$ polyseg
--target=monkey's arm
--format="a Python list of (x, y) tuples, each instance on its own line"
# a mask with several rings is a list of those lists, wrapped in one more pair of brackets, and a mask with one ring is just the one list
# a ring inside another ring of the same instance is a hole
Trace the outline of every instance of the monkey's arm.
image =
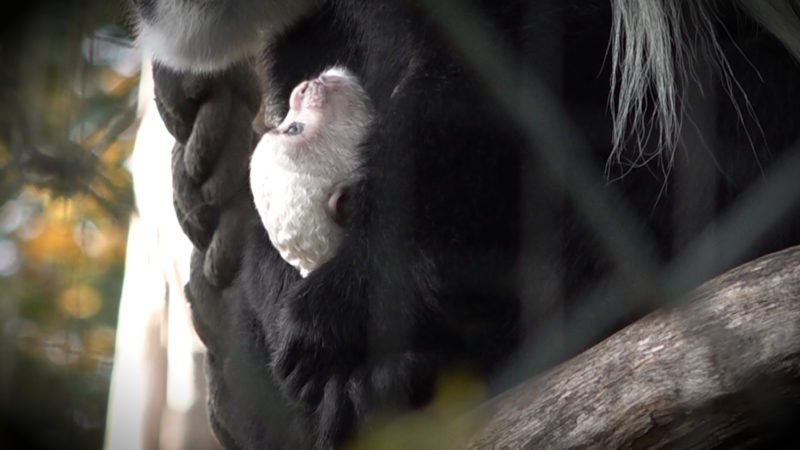
[[(190, 304), (195, 328), (208, 349), (206, 367), (210, 419), (215, 435), (226, 448), (305, 448), (303, 419), (282, 395), (268, 365), (261, 328), (253, 326), (241, 283), (236, 280), (249, 222), (257, 221), (245, 176), (251, 147), (250, 123), (258, 104), (257, 88), (248, 67), (241, 66), (208, 77), (176, 73), (162, 67), (155, 70), (159, 109), (170, 131), (179, 140), (173, 152), (174, 202), (180, 224), (195, 246), (189, 282), (185, 290)], [(270, 266), (262, 278), (271, 280), (286, 276), (296, 276), (296, 271), (282, 260), (269, 245), (261, 262)], [(228, 119), (220, 123), (220, 116)]]
[(155, 62), (180, 70), (189, 70), (196, 73), (218, 70), (257, 54), (277, 34), (282, 32), (312, 10), (319, 1), (313, 0), (225, 0), (203, 1), (168, 0), (132, 0), (137, 15), (139, 44), (151, 53)]

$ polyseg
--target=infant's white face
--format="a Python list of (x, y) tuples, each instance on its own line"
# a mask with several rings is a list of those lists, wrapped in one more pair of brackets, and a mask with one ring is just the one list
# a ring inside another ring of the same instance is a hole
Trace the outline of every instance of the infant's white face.
[(289, 110), (283, 121), (263, 138), (278, 158), (294, 166), (296, 170), (311, 174), (328, 173), (332, 170), (340, 169), (351, 170), (357, 160), (357, 148), (371, 116), (366, 95), (354, 76), (344, 69), (333, 68), (327, 70), (316, 78), (302, 82), (294, 88), (289, 101)]
[(336, 101), (337, 96), (341, 96), (340, 88), (341, 80), (335, 86), (331, 81), (333, 77), (321, 75), (317, 78), (303, 82), (295, 87), (290, 97), (290, 108), (283, 122), (275, 129), (270, 132), (279, 136), (283, 136), (287, 139), (298, 139), (309, 140), (318, 134), (320, 127), (324, 126), (325, 121), (331, 119), (327, 116), (332, 114), (335, 107), (332, 103)]

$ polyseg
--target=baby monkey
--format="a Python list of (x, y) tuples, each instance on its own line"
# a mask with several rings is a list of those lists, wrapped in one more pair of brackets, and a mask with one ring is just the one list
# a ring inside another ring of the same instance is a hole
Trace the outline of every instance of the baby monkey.
[(315, 79), (305, 81), (296, 86), (290, 96), (289, 111), (281, 124), (264, 135), (254, 151), (251, 161), (250, 182), (256, 208), (272, 243), (286, 261), (298, 269), (303, 277), (333, 256), (343, 236), (342, 221), (343, 198), (347, 189), (357, 181), (361, 159), (358, 148), (367, 131), (374, 114), (368, 96), (355, 75), (342, 67), (334, 67), (326, 70)]

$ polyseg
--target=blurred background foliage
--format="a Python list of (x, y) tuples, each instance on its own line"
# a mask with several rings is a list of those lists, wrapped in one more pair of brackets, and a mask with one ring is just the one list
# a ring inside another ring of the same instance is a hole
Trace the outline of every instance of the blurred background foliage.
[(4, 0), (0, 7), (0, 448), (98, 448), (102, 447), (119, 296), (122, 281), (127, 222), (133, 205), (130, 176), (125, 165), (134, 140), (139, 54), (132, 46), (125, 5), (120, 1), (86, 0)]

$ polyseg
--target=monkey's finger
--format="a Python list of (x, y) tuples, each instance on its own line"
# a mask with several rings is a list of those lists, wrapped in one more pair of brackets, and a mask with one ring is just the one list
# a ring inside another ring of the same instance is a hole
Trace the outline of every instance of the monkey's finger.
[(204, 252), (194, 249), (192, 253), (190, 267), (190, 279), (185, 288), (186, 297), (190, 304), (194, 325), (199, 337), (210, 350), (217, 351), (221, 345), (224, 345), (227, 338), (228, 317), (230, 313), (228, 309), (228, 302), (223, 301), (222, 291), (218, 290), (205, 279), (202, 268), (205, 258)]
[(206, 253), (203, 268), (203, 272), (209, 283), (218, 288), (227, 287), (232, 281), (239, 269), (246, 238), (246, 227), (249, 222), (249, 216), (252, 212), (252, 208), (249, 204), (251, 200), (247, 192), (241, 192), (235, 203), (221, 213), (219, 223)]
[(236, 123), (233, 121), (240, 118), (230, 116), (231, 108), (231, 95), (228, 89), (221, 88), (214, 90), (198, 109), (191, 134), (186, 144), (186, 150), (184, 154), (184, 162), (187, 173), (193, 181), (200, 183), (208, 177), (223, 148), (227, 149), (229, 145), (225, 138), (231, 133), (230, 127), (219, 127), (220, 118), (228, 118), (228, 124)]
[(261, 89), (258, 78), (252, 65), (248, 63), (242, 63), (233, 66), (225, 72), (225, 85), (231, 88), (233, 96), (237, 101), (242, 103), (247, 107), (250, 112), (251, 116), (255, 116), (260, 107), (262, 102), (261, 95)]
[[(204, 97), (213, 84), (211, 77), (199, 77), (190, 73), (181, 73), (155, 63), (153, 70), (155, 92), (158, 108), (170, 131), (180, 142), (185, 142), (188, 137), (198, 109)], [(187, 92), (187, 86), (192, 92)]]
[(155, 98), (157, 108), (162, 119), (167, 129), (178, 142), (185, 143), (190, 137), (193, 124), (182, 119), (173, 113), (159, 97)]
[(314, 378), (320, 375), (315, 368), (317, 366), (311, 358), (305, 357), (297, 360), (293, 370), (287, 376), (284, 380), (284, 386), (288, 394), (297, 401), (302, 401), (301, 396), (307, 386), (309, 387), (306, 393), (313, 394), (316, 388), (312, 386), (307, 385), (314, 384)]
[(311, 380), (303, 385), (299, 391), (297, 396), (300, 403), (312, 407), (318, 404), (322, 399), (324, 384), (317, 376), (313, 376)]
[(356, 419), (356, 408), (352, 399), (348, 392), (348, 387), (353, 386), (347, 384), (344, 376), (336, 375), (327, 380), (319, 406), (316, 410), (319, 427), (316, 445), (319, 448), (329, 448), (341, 438), (342, 434), (351, 428)]
[(256, 137), (250, 124), (251, 117), (244, 106), (238, 105), (233, 108), (225, 140), (225, 152), (223, 157), (219, 158), (213, 168), (210, 176), (202, 185), (203, 200), (214, 206), (222, 206), (245, 186), (249, 186), (248, 179), (250, 157)]
[(180, 226), (197, 248), (204, 250), (208, 247), (217, 223), (219, 213), (216, 208), (206, 203), (203, 199), (199, 186), (194, 183), (186, 173), (183, 158), (184, 146), (176, 142), (173, 152), (172, 162), (173, 178), (173, 198), (176, 212)]
[(300, 362), (302, 355), (309, 349), (303, 342), (302, 338), (295, 338), (290, 335), (286, 337), (286, 342), (280, 343), (281, 348), (273, 354), (273, 369), (278, 378), (285, 381), (295, 370)]

